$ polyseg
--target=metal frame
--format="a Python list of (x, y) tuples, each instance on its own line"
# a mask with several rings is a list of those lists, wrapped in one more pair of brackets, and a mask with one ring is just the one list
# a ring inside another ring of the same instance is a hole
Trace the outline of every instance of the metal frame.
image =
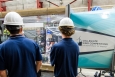
[(70, 17), (70, 4), (68, 4), (65, 9), (65, 15), (66, 17)]

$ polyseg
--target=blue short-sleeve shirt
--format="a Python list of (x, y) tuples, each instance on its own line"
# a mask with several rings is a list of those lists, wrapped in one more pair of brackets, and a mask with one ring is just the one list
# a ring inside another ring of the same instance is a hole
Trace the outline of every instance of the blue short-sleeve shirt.
[(24, 37), (25, 36), (18, 35), (17, 36), (13, 36), (11, 37), (0, 45), (0, 70), (4, 70), (7, 69), (8, 71), (8, 73), (9, 77), (37, 77), (37, 72), (36, 68), (35, 61), (41, 61), (42, 59), (42, 58), (41, 54), (39, 50), (39, 46), (32, 40)]
[(54, 66), (55, 66), (54, 71), (54, 73), (55, 77), (76, 77), (77, 75), (78, 61), (79, 52), (79, 48), (78, 44), (73, 41), (72, 38), (64, 38), (63, 40), (58, 43), (54, 45), (53, 46), (51, 49), (50, 57), (51, 65)]

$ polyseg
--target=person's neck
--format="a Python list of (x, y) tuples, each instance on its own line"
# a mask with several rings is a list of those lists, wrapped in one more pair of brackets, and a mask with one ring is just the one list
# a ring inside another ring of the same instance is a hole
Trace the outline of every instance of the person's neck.
[(10, 34), (10, 36), (22, 35), (24, 34), (21, 33), (17, 33), (19, 34)]
[(66, 36), (62, 34), (62, 38), (71, 38), (71, 36)]

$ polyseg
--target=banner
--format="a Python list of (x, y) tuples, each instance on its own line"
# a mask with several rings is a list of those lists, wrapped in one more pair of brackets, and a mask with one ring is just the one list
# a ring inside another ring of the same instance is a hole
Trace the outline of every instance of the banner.
[(70, 18), (72, 19), (74, 23), (77, 28), (81, 28), (94, 31), (103, 33), (115, 36), (115, 10), (109, 9), (111, 10), (105, 10), (93, 11), (87, 12), (73, 13), (70, 14)]
[(94, 51), (98, 51), (107, 50), (114, 49), (115, 42), (115, 38), (110, 36), (104, 35), (100, 33), (100, 34), (96, 32), (91, 31), (93, 32), (90, 31), (90, 32), (85, 31), (81, 30), (83, 31), (76, 30), (75, 34), (71, 37), (75, 40), (73, 41), (75, 41), (79, 44), (80, 50), (80, 52), (85, 52)]
[(109, 69), (113, 70), (111, 69), (115, 66), (113, 65), (111, 65), (114, 59), (113, 58), (115, 42), (115, 11), (112, 9), (108, 10), (103, 10), (87, 12), (76, 13), (72, 13), (71, 12), (70, 17), (73, 21), (76, 27), (76, 31), (74, 35), (72, 37), (78, 44), (80, 48), (79, 62), (78, 66), (79, 68), (83, 68), (100, 69)]
[(115, 41), (115, 11), (113, 10), (102, 10), (98, 11), (85, 12), (77, 13), (72, 13), (71, 12), (70, 17), (73, 21), (76, 27), (76, 33), (72, 36), (75, 41), (78, 42), (78, 43), (80, 47), (80, 52), (84, 52), (97, 51), (107, 50), (114, 49)]

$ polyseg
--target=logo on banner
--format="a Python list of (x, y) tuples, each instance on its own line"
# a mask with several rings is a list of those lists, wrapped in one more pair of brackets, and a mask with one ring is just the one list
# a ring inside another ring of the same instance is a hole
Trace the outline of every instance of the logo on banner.
[(108, 43), (104, 42), (100, 42), (99, 40), (95, 39), (96, 40), (92, 40), (88, 39), (90, 40), (83, 39), (82, 40), (80, 36), (77, 40), (79, 41), (77, 41), (79, 46), (86, 46), (99, 47), (107, 47), (108, 45)]
[(78, 43), (79, 46), (82, 46), (82, 41), (80, 37), (77, 39), (79, 40)]

